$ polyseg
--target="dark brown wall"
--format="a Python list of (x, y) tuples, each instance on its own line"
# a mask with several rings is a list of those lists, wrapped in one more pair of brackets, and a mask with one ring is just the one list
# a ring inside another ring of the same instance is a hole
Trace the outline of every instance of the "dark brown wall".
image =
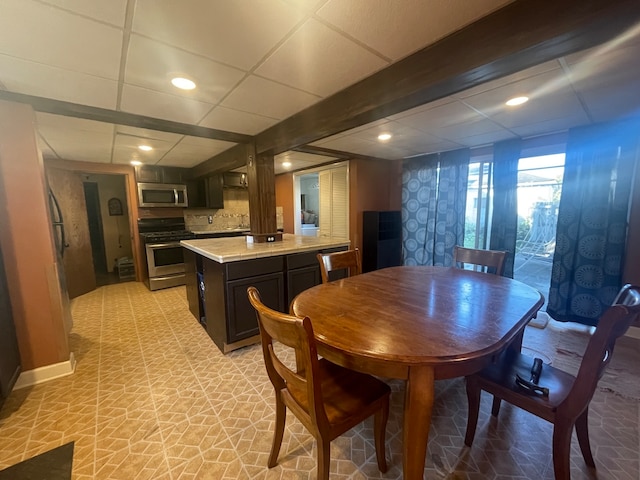
[(365, 160), (357, 159), (349, 162), (350, 219), (350, 238), (352, 247), (362, 248), (362, 219), (364, 211), (373, 210), (399, 210), (401, 206), (401, 186), (402, 162), (398, 161), (374, 160)]

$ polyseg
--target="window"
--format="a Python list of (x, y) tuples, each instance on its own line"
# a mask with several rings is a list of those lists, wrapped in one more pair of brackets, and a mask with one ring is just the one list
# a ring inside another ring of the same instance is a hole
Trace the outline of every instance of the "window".
[(514, 269), (514, 278), (539, 290), (543, 295), (548, 296), (553, 254), (555, 247), (555, 238), (558, 208), (562, 187), (565, 153), (559, 154), (522, 158), (519, 160), (517, 193), (518, 209), (518, 228)]
[(469, 167), (465, 221), (464, 247), (471, 248), (479, 248), (484, 249), (488, 248), (489, 231), (491, 218), (492, 182), (492, 162), (488, 161), (470, 162)]

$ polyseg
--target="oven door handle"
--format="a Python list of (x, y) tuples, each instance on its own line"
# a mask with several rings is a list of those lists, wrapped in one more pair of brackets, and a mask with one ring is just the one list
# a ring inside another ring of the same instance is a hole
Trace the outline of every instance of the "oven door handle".
[(169, 243), (161, 243), (147, 244), (146, 247), (153, 248), (171, 248), (175, 247), (180, 246), (180, 242), (171, 242)]

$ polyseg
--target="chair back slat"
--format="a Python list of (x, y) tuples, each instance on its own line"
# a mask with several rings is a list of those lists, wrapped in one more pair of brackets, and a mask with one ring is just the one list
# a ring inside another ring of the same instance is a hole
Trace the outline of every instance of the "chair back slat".
[[(315, 419), (318, 424), (328, 423), (322, 400), (321, 384), (318, 379), (319, 371), (317, 350), (311, 324), (308, 317), (300, 318), (273, 310), (267, 307), (262, 303), (259, 293), (255, 287), (249, 287), (247, 291), (250, 302), (256, 311), (261, 337), (262, 348), (265, 365), (270, 379), (277, 390), (293, 388), (307, 392), (310, 413)], [(284, 349), (275, 349), (275, 342), (290, 348), (294, 352), (296, 366), (295, 370), (291, 366), (293, 359), (288, 362), (281, 357), (284, 353)]]
[(331, 272), (342, 271), (346, 271), (348, 277), (349, 276), (358, 275), (362, 273), (362, 269), (359, 251), (357, 247), (355, 249), (345, 251), (321, 254), (317, 255), (320, 266), (321, 275), (322, 279), (322, 283), (327, 283), (333, 279), (331, 273)]
[(476, 249), (455, 246), (453, 256), (455, 265), (464, 269), (466, 265), (474, 265), (474, 270), (495, 274), (500, 276), (504, 274), (505, 260), (507, 251), (488, 250)]

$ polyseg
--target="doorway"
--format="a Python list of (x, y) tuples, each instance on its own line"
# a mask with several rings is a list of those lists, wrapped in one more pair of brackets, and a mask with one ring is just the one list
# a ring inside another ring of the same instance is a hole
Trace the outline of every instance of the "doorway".
[(303, 171), (294, 174), (294, 210), (297, 214), (294, 221), (294, 230), (297, 235), (308, 235), (326, 237), (349, 238), (349, 221), (348, 162), (341, 162), (311, 170)]
[(82, 174), (83, 181), (93, 263), (97, 286), (101, 286), (135, 279), (130, 275), (131, 271), (121, 271), (120, 266), (132, 264), (132, 253), (126, 195), (125, 176), (117, 174)]

